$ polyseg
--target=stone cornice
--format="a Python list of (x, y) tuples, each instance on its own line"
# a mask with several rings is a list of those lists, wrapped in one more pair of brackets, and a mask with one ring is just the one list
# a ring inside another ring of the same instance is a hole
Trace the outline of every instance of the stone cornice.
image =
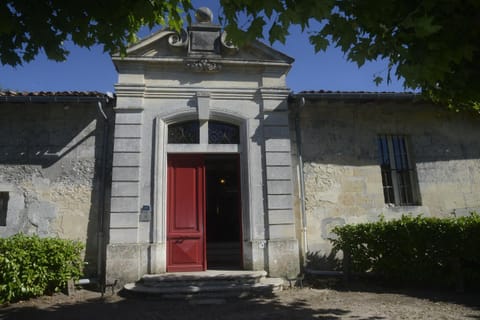
[(216, 100), (254, 100), (259, 98), (263, 100), (283, 100), (287, 98), (291, 92), (288, 88), (226, 88), (190, 87), (180, 86), (176, 87), (170, 86), (150, 86), (134, 84), (118, 84), (115, 86), (118, 99), (127, 98), (153, 99), (157, 98), (166, 99), (190, 99), (196, 97), (198, 92), (204, 92), (209, 94), (211, 99)]
[[(229, 59), (221, 58), (223, 59), (215, 58), (208, 58), (208, 62), (219, 64), (226, 66), (232, 66), (255, 67), (278, 67), (289, 68), (292, 66), (288, 63), (268, 60), (251, 60), (228, 58)], [(137, 62), (151, 63), (160, 64), (184, 64), (192, 61), (192, 58), (160, 57), (126, 57), (122, 58), (120, 57), (112, 57), (112, 60), (122, 62), (120, 61)]]
[(287, 88), (260, 88), (259, 91), (260, 94), (263, 100), (282, 100), (287, 98), (291, 93), (291, 91)]
[(156, 98), (167, 99), (188, 99), (196, 97), (198, 92), (204, 92), (209, 93), (211, 99), (222, 100), (255, 100), (259, 94), (259, 90), (255, 88), (216, 88), (194, 87), (189, 87), (181, 86), (177, 87), (167, 86), (163, 87), (149, 86), (130, 84), (118, 84), (115, 86), (118, 99), (127, 98), (135, 98), (152, 99)]

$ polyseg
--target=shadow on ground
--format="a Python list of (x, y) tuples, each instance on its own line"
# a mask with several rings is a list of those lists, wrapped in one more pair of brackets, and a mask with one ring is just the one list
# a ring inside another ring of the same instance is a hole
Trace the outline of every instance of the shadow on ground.
[[(373, 278), (363, 278), (361, 277), (353, 279), (346, 283), (342, 277), (321, 277), (310, 275), (305, 278), (306, 286), (318, 289), (331, 289), (341, 292), (360, 293), (369, 293), (381, 295), (386, 294), (409, 297), (423, 300), (427, 300), (436, 303), (440, 302), (461, 305), (474, 310), (480, 310), (480, 288), (472, 288), (466, 292), (457, 292), (452, 288), (428, 286), (420, 284), (416, 285), (411, 283), (391, 283)], [(475, 319), (480, 319), (480, 317), (475, 317)]]
[[(365, 292), (377, 294), (393, 294), (436, 302), (440, 302), (451, 303), (464, 306), (476, 310), (480, 310), (480, 287), (475, 283), (467, 283), (465, 286), (465, 292), (456, 292), (455, 286), (449, 287), (438, 285), (431, 283), (394, 282), (383, 279), (372, 274), (359, 274), (352, 276), (347, 283), (341, 273), (336, 276), (320, 275), (306, 272), (304, 283), (306, 286), (319, 289), (332, 289), (345, 292), (355, 292), (360, 293)], [(315, 270), (343, 271), (342, 260), (333, 252), (327, 255), (316, 252), (309, 252), (307, 255), (307, 270)]]
[(54, 305), (46, 309), (35, 306), (14, 308), (10, 307), (0, 310), (0, 319), (4, 320), (17, 319), (46, 319), (50, 320), (61, 319), (110, 319), (121, 320), (125, 319), (152, 320), (164, 319), (175, 320), (196, 319), (194, 320), (210, 319), (321, 319), (339, 319), (351, 312), (347, 309), (323, 308), (316, 310), (311, 308), (303, 300), (298, 300), (290, 304), (286, 305), (273, 298), (269, 299), (202, 299), (186, 301), (164, 300), (157, 298), (138, 297), (122, 298), (116, 297), (112, 298), (95, 298), (71, 304), (64, 304)]
[(0, 309), (0, 320), (27, 319), (53, 320), (60, 319), (109, 319), (122, 320), (131, 319), (146, 320), (227, 319), (231, 320), (242, 319), (269, 319), (274, 320), (306, 319), (348, 319), (369, 320), (399, 318), (406, 319), (426, 319), (431, 318), (460, 319), (480, 319), (480, 299), (478, 294), (458, 294), (446, 292), (433, 292), (413, 290), (398, 290), (394, 292), (377, 287), (366, 287), (362, 284), (355, 283), (348, 289), (339, 290), (297, 289), (286, 290), (277, 295), (266, 296), (246, 299), (230, 298), (209, 298), (190, 300), (172, 300), (149, 296), (129, 296), (111, 295), (101, 298), (99, 293), (88, 292), (84, 295), (70, 297), (63, 295), (36, 299), (16, 304)]

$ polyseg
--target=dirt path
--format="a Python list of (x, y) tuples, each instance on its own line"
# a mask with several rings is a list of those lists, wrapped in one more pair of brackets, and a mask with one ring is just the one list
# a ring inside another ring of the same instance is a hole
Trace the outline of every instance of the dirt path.
[(59, 295), (44, 297), (14, 304), (0, 309), (0, 319), (43, 319), (47, 320), (62, 319), (113, 319), (118, 320), (135, 319), (142, 320), (177, 319), (181, 320), (192, 319), (198, 320), (209, 319), (276, 319), (418, 319), (480, 319), (480, 295), (439, 293), (412, 291), (400, 293), (388, 293), (361, 291), (340, 291), (328, 289), (314, 289), (307, 288), (285, 290), (270, 297), (250, 299), (209, 299), (185, 301), (162, 300), (154, 297), (126, 298), (116, 295), (107, 295), (102, 299), (99, 293), (82, 290), (71, 296)]

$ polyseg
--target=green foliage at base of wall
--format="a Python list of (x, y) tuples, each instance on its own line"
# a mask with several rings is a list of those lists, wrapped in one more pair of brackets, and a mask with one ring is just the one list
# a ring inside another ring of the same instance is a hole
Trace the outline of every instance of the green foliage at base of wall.
[(40, 238), (37, 236), (27, 236), (20, 234), (4, 239), (0, 239), (0, 303), (15, 301), (58, 291), (64, 287), (69, 279), (78, 279), (81, 274), (83, 263), (81, 257), (81, 253), (83, 249), (83, 245), (74, 241), (55, 238)]
[(480, 283), (480, 216), (475, 213), (470, 216), (457, 218), (434, 218), (403, 216), (399, 220), (386, 221), (382, 219), (378, 222), (336, 227), (334, 231), (339, 238), (331, 239), (335, 252), (342, 251), (348, 256), (348, 264), (351, 272), (373, 272), (386, 279), (391, 280), (428, 283), (434, 283), (440, 285), (452, 285), (458, 282), (460, 278), (467, 283)]

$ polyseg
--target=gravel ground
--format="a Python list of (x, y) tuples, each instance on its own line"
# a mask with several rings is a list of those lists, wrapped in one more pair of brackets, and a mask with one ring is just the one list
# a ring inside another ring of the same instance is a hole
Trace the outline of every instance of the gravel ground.
[(78, 291), (72, 297), (61, 294), (42, 297), (9, 305), (0, 308), (0, 319), (51, 319), (112, 319), (119, 320), (134, 319), (143, 320), (176, 319), (182, 320), (191, 319), (201, 320), (206, 319), (314, 319), (480, 319), (480, 294), (458, 294), (442, 292), (429, 292), (414, 290), (390, 292), (362, 288), (362, 291), (353, 289), (347, 290), (321, 289), (303, 288), (305, 289), (287, 289), (268, 297), (260, 297), (248, 299), (240, 299), (206, 298), (187, 301), (167, 300), (154, 297), (123, 297), (117, 294), (100, 297), (99, 293), (83, 290)]

